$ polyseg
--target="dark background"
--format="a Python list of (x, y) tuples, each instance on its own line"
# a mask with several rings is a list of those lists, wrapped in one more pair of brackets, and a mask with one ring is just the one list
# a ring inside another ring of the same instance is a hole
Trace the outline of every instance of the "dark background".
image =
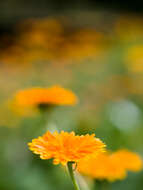
[(30, 17), (41, 17), (48, 16), (52, 14), (62, 14), (63, 12), (75, 10), (90, 10), (95, 11), (93, 10), (101, 9), (109, 11), (117, 12), (121, 13), (122, 12), (124, 13), (143, 14), (143, 1), (138, 0), (134, 1), (124, 1), (102, 0), (74, 0), (70, 1), (58, 0), (39, 0), (41, 1), (35, 0), (1, 0), (0, 3), (0, 32), (7, 31), (5, 30), (10, 30), (11, 26), (16, 22), (22, 19)]

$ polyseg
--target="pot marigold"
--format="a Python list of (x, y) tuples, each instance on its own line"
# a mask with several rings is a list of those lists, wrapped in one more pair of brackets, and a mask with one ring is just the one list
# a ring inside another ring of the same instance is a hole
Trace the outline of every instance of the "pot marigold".
[(35, 139), (33, 139), (31, 143), (28, 143), (29, 149), (35, 153), (35, 154), (39, 154), (41, 159), (49, 159), (54, 158), (53, 163), (56, 164), (62, 163), (60, 164), (65, 165), (69, 162), (78, 162), (83, 158), (93, 155), (95, 156), (99, 153), (103, 152), (104, 150), (105, 145), (100, 139), (96, 138), (94, 134), (90, 135), (88, 134), (84, 136), (82, 134), (81, 136), (77, 135), (73, 132), (68, 133), (68, 132), (61, 131), (60, 133), (56, 132), (52, 133), (48, 131), (47, 133), (42, 136)]
[(141, 170), (143, 166), (143, 162), (140, 156), (137, 154), (133, 152), (129, 151), (125, 149), (121, 149), (123, 150), (118, 150), (118, 151), (112, 154), (113, 159), (116, 159), (119, 163), (120, 161), (120, 165), (126, 169), (130, 171), (134, 171), (135, 172)]
[(128, 170), (133, 171), (139, 171), (142, 167), (142, 161), (140, 157), (135, 153), (131, 152), (127, 150), (119, 150), (119, 151), (112, 153), (107, 152), (105, 153), (99, 154), (96, 158), (92, 157), (85, 159), (81, 160), (78, 164), (78, 171), (82, 173), (96, 179), (105, 179), (111, 181), (122, 179), (123, 179), (126, 177), (127, 173)]
[(50, 88), (33, 88), (22, 90), (18, 92), (17, 93), (15, 97), (15, 104), (22, 107), (34, 106), (45, 105), (73, 105), (77, 103), (77, 98), (75, 94), (72, 91), (68, 90), (65, 89), (59, 86), (54, 86)]
[(124, 168), (120, 166), (119, 162), (117, 162), (117, 160), (112, 159), (110, 154), (107, 152), (105, 153), (99, 154), (96, 158), (92, 157), (90, 157), (86, 159), (81, 160), (78, 164), (78, 168), (79, 172), (84, 173), (82, 174), (87, 175), (93, 178), (103, 180), (105, 179), (109, 181), (113, 181), (118, 179), (122, 179), (126, 176), (126, 172)]

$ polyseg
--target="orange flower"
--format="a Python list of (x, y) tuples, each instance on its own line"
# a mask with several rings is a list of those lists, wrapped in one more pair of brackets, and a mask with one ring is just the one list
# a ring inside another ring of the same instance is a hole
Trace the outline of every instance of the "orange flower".
[(110, 181), (113, 181), (119, 179), (124, 179), (126, 176), (127, 170), (135, 171), (139, 171), (142, 167), (142, 161), (140, 157), (136, 154), (132, 152), (130, 152), (126, 150), (121, 150), (111, 154), (106, 152), (106, 153), (99, 154), (96, 158), (92, 157), (85, 159), (81, 160), (78, 164), (78, 168), (79, 172), (97, 179), (106, 179)]
[(19, 91), (16, 95), (15, 98), (15, 104), (19, 106), (26, 107), (31, 106), (48, 105), (72, 105), (76, 104), (77, 100), (77, 98), (73, 92), (69, 90), (67, 90), (59, 86), (54, 86), (50, 88), (32, 88), (24, 90)]
[(60, 133), (56, 132), (55, 131), (52, 135), (49, 131), (41, 137), (36, 138), (38, 139), (33, 139), (31, 143), (28, 144), (31, 151), (32, 151), (36, 154), (39, 154), (41, 159), (49, 159), (53, 158), (54, 159), (53, 163), (55, 164), (59, 164), (60, 163), (64, 165), (68, 162), (73, 161), (73, 162), (77, 162), (81, 159), (92, 155), (96, 156), (99, 152), (100, 153), (104, 151), (105, 144), (97, 138), (93, 137), (95, 136), (94, 134), (90, 135), (88, 134), (84, 136), (79, 136), (74, 134), (76, 133), (72, 132), (70, 133), (62, 131)]
[(79, 162), (78, 167), (79, 172), (84, 173), (82, 174), (87, 175), (93, 178), (100, 179), (106, 179), (110, 181), (113, 181), (118, 179), (122, 179), (126, 176), (126, 172), (124, 168), (120, 166), (119, 162), (113, 159), (112, 158), (110, 154), (106, 152), (106, 153), (99, 154), (96, 158), (92, 157), (88, 158), (89, 159), (84, 159)]
[(130, 171), (138, 171), (142, 169), (143, 163), (141, 157), (137, 154), (133, 152), (131, 152), (127, 150), (123, 149), (124, 150), (120, 150), (112, 154), (114, 155), (112, 155), (113, 159), (119, 160), (117, 161), (120, 162), (120, 166), (122, 165), (124, 168)]

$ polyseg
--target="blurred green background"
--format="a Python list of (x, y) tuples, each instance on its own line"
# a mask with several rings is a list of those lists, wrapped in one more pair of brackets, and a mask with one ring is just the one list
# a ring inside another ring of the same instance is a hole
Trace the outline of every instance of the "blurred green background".
[[(120, 8), (120, 1), (118, 1), (118, 7), (113, 4), (102, 3), (97, 0), (97, 5), (92, 1), (79, 1), (67, 3), (63, 2), (59, 5), (58, 1), (44, 1), (38, 2), (32, 1), (2, 0), (0, 3), (0, 102), (0, 151), (1, 155), (0, 164), (0, 190), (52, 190), (73, 189), (69, 176), (61, 166), (53, 166), (51, 161), (43, 161), (37, 156), (31, 153), (28, 149), (27, 144), (31, 139), (43, 134), (47, 130), (53, 131), (56, 130), (74, 131), (78, 134), (94, 133), (106, 143), (109, 150), (117, 150), (121, 148), (125, 148), (138, 153), (142, 156), (143, 152), (142, 146), (143, 142), (143, 32), (143, 17), (141, 13), (141, 7), (137, 3), (140, 12), (133, 12), (134, 5), (127, 6)], [(19, 113), (18, 108), (12, 108), (8, 105), (17, 91), (25, 88), (29, 88), (37, 86), (44, 87), (49, 87), (53, 85), (60, 85), (73, 91), (78, 97), (79, 101), (78, 105), (71, 107), (58, 107), (52, 112), (43, 114), (35, 113), (31, 115), (24, 115)], [(109, 189), (116, 190), (143, 190), (143, 172), (129, 174), (125, 180), (111, 183)], [(91, 185), (91, 181), (89, 181), (89, 186)]]

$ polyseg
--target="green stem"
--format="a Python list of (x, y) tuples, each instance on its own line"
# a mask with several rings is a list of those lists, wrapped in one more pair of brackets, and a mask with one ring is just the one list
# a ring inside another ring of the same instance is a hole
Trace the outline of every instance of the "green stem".
[(109, 182), (104, 180), (102, 184), (103, 186), (103, 190), (108, 190), (109, 188)]
[(110, 183), (106, 180), (94, 180), (95, 184), (95, 188), (102, 190), (109, 190), (110, 188)]
[(80, 190), (78, 185), (75, 179), (73, 168), (73, 164), (75, 164), (75, 162), (68, 162), (67, 164), (69, 173), (74, 186), (75, 190)]

